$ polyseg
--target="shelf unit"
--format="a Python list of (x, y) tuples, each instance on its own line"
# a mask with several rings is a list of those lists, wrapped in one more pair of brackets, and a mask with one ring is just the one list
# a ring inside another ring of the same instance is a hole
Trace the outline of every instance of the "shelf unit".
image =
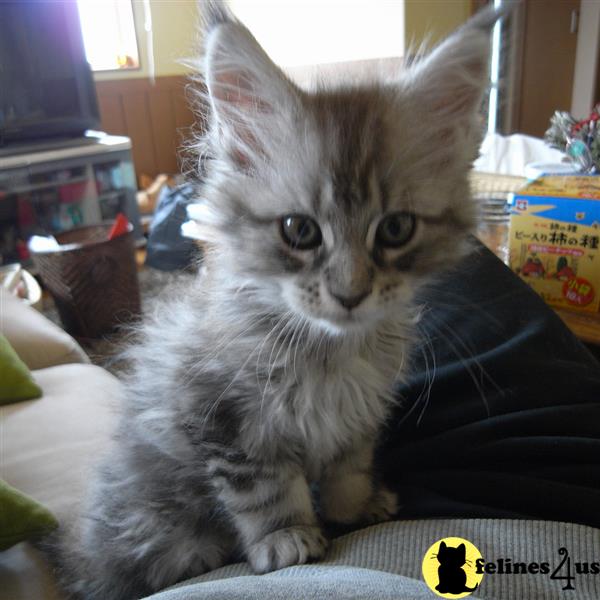
[(28, 263), (27, 239), (33, 235), (51, 235), (82, 225), (91, 225), (114, 219), (118, 212), (124, 212), (133, 225), (136, 237), (140, 242), (144, 239), (136, 199), (137, 188), (131, 153), (131, 142), (127, 137), (97, 135), (75, 140), (70, 145), (62, 141), (53, 148), (51, 143), (46, 142), (39, 148), (15, 148), (13, 153), (7, 154), (5, 148), (0, 155), (0, 265), (16, 261)]

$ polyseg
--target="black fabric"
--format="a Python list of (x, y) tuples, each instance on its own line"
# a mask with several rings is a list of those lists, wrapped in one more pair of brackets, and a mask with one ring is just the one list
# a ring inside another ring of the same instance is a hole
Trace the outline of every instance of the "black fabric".
[(413, 377), (397, 391), (402, 402), (385, 434), (379, 458), (386, 481), (399, 492), (403, 506), (400, 517), (501, 517), (561, 520), (600, 527), (600, 365), (538, 296), (487, 249), (481, 246), (461, 265), (423, 293), (424, 310), (420, 325), (422, 343), (414, 358)]

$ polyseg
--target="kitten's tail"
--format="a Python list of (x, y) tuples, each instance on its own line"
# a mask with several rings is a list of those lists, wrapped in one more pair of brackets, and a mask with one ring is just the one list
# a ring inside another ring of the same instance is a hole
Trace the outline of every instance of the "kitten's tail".
[(478, 584), (477, 582), (473, 588), (470, 588), (466, 586), (463, 587), (463, 592), (468, 591), (468, 592), (472, 592), (478, 589)]
[[(117, 588), (111, 588), (111, 582), (108, 577), (102, 578), (94, 578), (94, 561), (80, 546), (77, 541), (73, 525), (66, 527), (62, 524), (58, 528), (40, 540), (36, 542), (35, 546), (44, 556), (50, 565), (59, 595), (67, 600), (117, 600), (127, 597), (132, 598), (132, 595), (120, 595)], [(96, 558), (96, 562), (101, 563), (103, 557), (100, 555)]]

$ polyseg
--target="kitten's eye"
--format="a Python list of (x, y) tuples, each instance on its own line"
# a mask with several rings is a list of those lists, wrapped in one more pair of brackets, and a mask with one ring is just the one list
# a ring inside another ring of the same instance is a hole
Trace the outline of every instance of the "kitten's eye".
[(322, 242), (322, 235), (319, 226), (313, 218), (302, 215), (287, 215), (281, 219), (280, 226), (282, 238), (292, 249), (303, 250), (310, 249), (318, 247)]
[(399, 247), (408, 243), (414, 234), (416, 226), (416, 220), (413, 214), (406, 212), (396, 212), (388, 215), (381, 220), (376, 231), (376, 241), (379, 245), (387, 247)]

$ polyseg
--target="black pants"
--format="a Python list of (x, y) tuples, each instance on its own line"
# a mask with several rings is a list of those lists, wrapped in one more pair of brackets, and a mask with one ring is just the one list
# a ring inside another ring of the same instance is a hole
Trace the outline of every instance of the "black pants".
[(422, 294), (421, 345), (414, 354), (412, 377), (397, 392), (402, 402), (384, 436), (379, 457), (386, 481), (401, 494), (402, 517), (501, 517), (561, 520), (600, 527), (600, 365), (531, 289), (523, 283), (490, 252), (480, 246), (476, 252)]

